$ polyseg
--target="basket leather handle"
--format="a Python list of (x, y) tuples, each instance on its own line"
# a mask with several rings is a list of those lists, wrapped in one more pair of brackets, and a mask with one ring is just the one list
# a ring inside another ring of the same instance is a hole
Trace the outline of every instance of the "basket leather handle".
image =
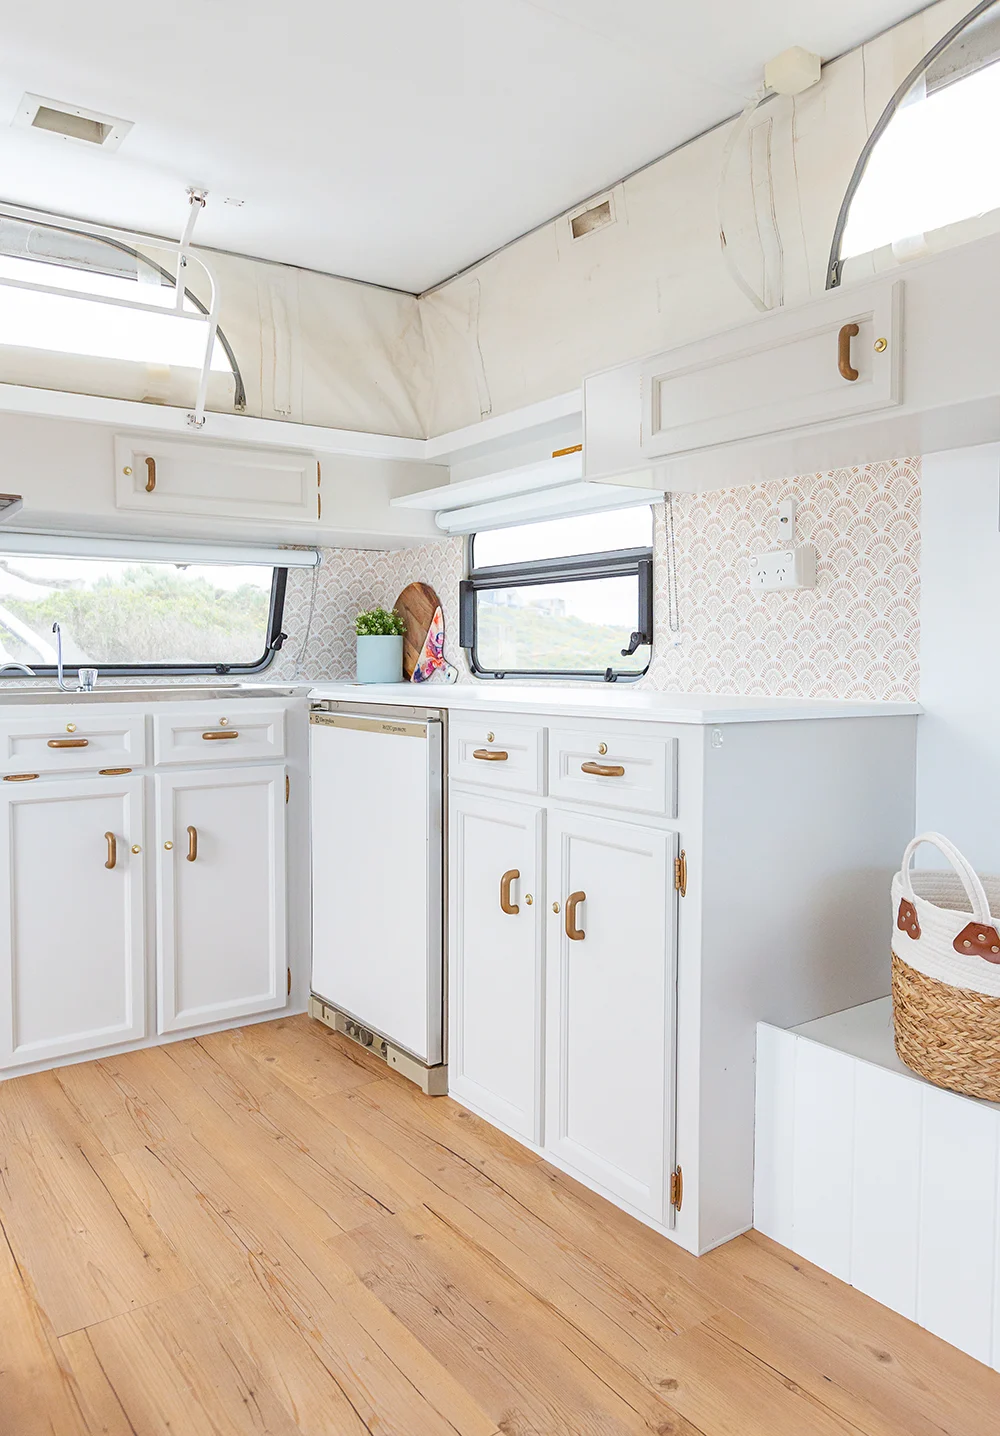
[(993, 922), (985, 890), (973, 867), (949, 839), (936, 832), (928, 832), (915, 837), (907, 846), (903, 855), (900, 873), (901, 889), (906, 899), (912, 903), (915, 897), (912, 885), (912, 860), (918, 846), (926, 842), (936, 847), (948, 860), (959, 876), (971, 905), (973, 916), (982, 924)]

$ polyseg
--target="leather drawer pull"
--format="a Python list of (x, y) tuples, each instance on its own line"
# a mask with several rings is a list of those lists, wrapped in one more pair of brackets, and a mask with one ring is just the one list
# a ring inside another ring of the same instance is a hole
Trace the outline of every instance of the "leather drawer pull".
[(198, 855), (198, 833), (196, 827), (192, 826), (188, 826), (187, 830), (188, 838), (188, 851), (186, 857), (189, 862), (196, 862)]
[(476, 749), (473, 753), (473, 758), (478, 760), (494, 762), (507, 761), (509, 756), (506, 751), (500, 750)]
[(511, 902), (511, 891), (512, 883), (520, 878), (520, 870), (515, 869), (505, 872), (502, 876), (500, 882), (500, 908), (505, 915), (517, 915), (519, 911), (519, 905)]
[(849, 382), (855, 382), (859, 377), (859, 371), (853, 367), (851, 360), (851, 339), (858, 336), (860, 332), (858, 323), (848, 323), (841, 327), (838, 337), (838, 369), (842, 378)]
[(621, 777), (625, 775), (625, 768), (621, 765), (603, 764), (588, 760), (581, 765), (581, 771), (587, 774), (605, 777)]
[(205, 740), (216, 740), (235, 739), (239, 737), (239, 730), (223, 730), (221, 731), (213, 731), (203, 732), (202, 737)]
[(150, 494), (155, 490), (156, 484), (156, 467), (155, 458), (151, 456), (146, 456), (145, 461), (147, 469), (147, 480), (145, 486), (145, 491)]
[(109, 831), (104, 834), (107, 844), (107, 859), (105, 863), (105, 867), (110, 870), (115, 868), (117, 860), (117, 843), (115, 834)]
[(569, 940), (576, 941), (585, 940), (585, 931), (577, 925), (577, 911), (581, 903), (586, 902), (586, 894), (583, 890), (572, 893), (566, 900), (564, 918), (566, 935)]
[(121, 767), (119, 768), (108, 768), (99, 770), (99, 775), (104, 776), (119, 776), (129, 774), (133, 771), (131, 767)]
[(47, 746), (52, 749), (82, 748), (90, 745), (88, 738), (70, 738), (68, 739), (52, 739), (47, 741)]
[(26, 773), (22, 774), (13, 774), (4, 776), (3, 781), (10, 782), (23, 782), (32, 781), (38, 779), (39, 774), (35, 773)]

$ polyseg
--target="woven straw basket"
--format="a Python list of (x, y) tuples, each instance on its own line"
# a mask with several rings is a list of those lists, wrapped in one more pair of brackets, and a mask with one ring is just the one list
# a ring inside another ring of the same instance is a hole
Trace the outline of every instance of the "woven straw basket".
[[(905, 850), (900, 871), (893, 879), (892, 989), (896, 1052), (906, 1065), (937, 1085), (968, 1095), (1000, 1102), (1000, 877), (980, 878), (958, 849), (941, 835), (931, 832), (915, 838)], [(938, 848), (952, 865), (952, 871), (911, 871), (914, 850), (924, 841)]]

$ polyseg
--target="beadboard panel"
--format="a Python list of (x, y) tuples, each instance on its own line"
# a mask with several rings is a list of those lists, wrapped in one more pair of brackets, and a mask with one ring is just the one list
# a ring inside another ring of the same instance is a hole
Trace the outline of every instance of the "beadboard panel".
[(926, 1082), (795, 1033), (761, 1023), (758, 1027), (754, 1226), (761, 1232), (1000, 1372), (1000, 1108), (935, 1088)]

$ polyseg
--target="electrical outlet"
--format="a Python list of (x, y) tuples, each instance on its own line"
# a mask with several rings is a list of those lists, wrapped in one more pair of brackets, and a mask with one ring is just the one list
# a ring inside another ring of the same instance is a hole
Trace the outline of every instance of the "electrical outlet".
[(811, 589), (816, 585), (816, 550), (812, 544), (804, 544), (759, 554), (751, 558), (751, 588), (762, 591)]

